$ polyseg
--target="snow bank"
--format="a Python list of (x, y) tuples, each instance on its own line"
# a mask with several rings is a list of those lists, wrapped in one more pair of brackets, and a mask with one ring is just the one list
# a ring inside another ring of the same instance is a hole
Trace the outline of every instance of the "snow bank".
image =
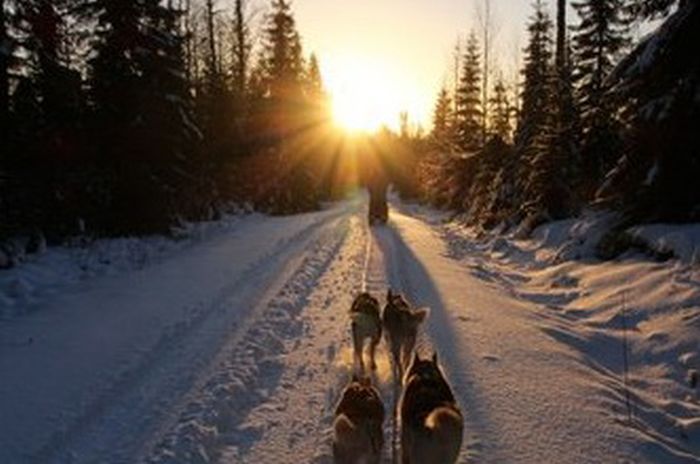
[(469, 262), (474, 276), (496, 285), (534, 306), (537, 317), (535, 321), (545, 333), (579, 353), (581, 362), (595, 371), (607, 403), (619, 420), (640, 432), (649, 462), (700, 462), (700, 439), (698, 420), (700, 415), (700, 273), (697, 269), (700, 257), (700, 224), (673, 225), (661, 224), (634, 227), (620, 232), (627, 250), (614, 260), (604, 261), (597, 258), (597, 249), (602, 238), (611, 231), (616, 219), (612, 213), (588, 213), (578, 219), (548, 223), (538, 227), (529, 239), (520, 239), (513, 235), (480, 234), (459, 224), (446, 224), (445, 235), (452, 249), (467, 250), (453, 257)]
[(660, 254), (671, 254), (684, 264), (689, 264), (696, 265), (700, 263), (700, 224), (671, 225), (665, 224), (656, 224), (631, 228), (628, 231), (632, 236), (645, 242), (651, 249)]
[[(64, 246), (48, 248), (39, 247), (36, 254), (29, 255), (13, 253), (13, 268), (0, 270), (0, 319), (9, 319), (30, 311), (45, 299), (76, 283), (100, 276), (121, 274), (125, 272), (143, 269), (170, 257), (176, 252), (220, 234), (229, 233), (234, 230), (242, 215), (233, 213), (216, 222), (186, 223), (173, 231), (172, 237), (159, 236), (90, 240), (86, 238), (76, 239)], [(10, 255), (0, 250), (0, 269), (10, 266)], [(25, 245), (19, 244), (16, 249), (25, 249)]]

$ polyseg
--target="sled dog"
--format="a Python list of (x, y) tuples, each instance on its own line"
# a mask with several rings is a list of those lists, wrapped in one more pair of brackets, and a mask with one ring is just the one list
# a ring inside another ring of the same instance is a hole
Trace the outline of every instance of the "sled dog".
[(387, 302), (382, 315), (382, 322), (388, 346), (391, 353), (395, 372), (397, 379), (402, 379), (405, 368), (415, 347), (418, 329), (420, 325), (428, 316), (429, 310), (425, 308), (413, 309), (402, 295), (396, 294), (389, 290), (387, 294)]
[(333, 449), (334, 463), (339, 464), (379, 464), (383, 445), (383, 435), (384, 407), (377, 389), (372, 386), (369, 378), (360, 379), (354, 375), (351, 381), (344, 391), (335, 412)]
[(430, 360), (423, 360), (416, 354), (406, 374), (403, 393), (400, 400), (399, 409), (401, 424), (401, 464), (424, 464), (429, 463), (452, 464), (456, 462), (461, 448), (463, 431), (463, 417), (450, 388), (438, 364), (437, 354)]
[(381, 338), (382, 332), (382, 328), (380, 316), (380, 305), (379, 301), (368, 293), (362, 293), (355, 298), (350, 311), (355, 360), (360, 365), (360, 371), (364, 376), (365, 368), (363, 356), (366, 339), (369, 339), (369, 346), (370, 366), (372, 370), (376, 369), (375, 356), (376, 348)]

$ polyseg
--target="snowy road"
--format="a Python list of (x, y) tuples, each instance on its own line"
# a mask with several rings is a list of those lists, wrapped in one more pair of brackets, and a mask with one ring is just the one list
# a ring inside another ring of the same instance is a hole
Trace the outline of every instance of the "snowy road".
[[(432, 312), (418, 348), (428, 354), (437, 349), (465, 414), (466, 423), (462, 462), (503, 463), (699, 462), (698, 458), (650, 440), (620, 419), (621, 393), (586, 364), (579, 353), (542, 330), (540, 306), (505, 291), (494, 280), (479, 278), (463, 257), (455, 253), (440, 224), (394, 210), (388, 227), (369, 229), (364, 220), (364, 204), (356, 199), (319, 213), (285, 218), (257, 218), (243, 221), (233, 234), (223, 234), (142, 271), (101, 278), (74, 285), (26, 315), (0, 325), (0, 463), (329, 463), (333, 406), (350, 373), (352, 359), (347, 314), (352, 299), (363, 287), (382, 296), (388, 286), (405, 292), (415, 304), (429, 306)], [(394, 395), (387, 356), (382, 346), (376, 378), (390, 411)], [(386, 421), (387, 444), (393, 425)], [(15, 343), (32, 338), (32, 344)]]

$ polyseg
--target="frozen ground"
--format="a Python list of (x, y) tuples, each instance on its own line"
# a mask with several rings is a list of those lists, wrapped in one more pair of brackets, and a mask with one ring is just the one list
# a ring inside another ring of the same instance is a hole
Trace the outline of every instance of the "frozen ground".
[[(692, 258), (659, 262), (632, 253), (603, 264), (587, 257), (585, 237), (594, 233), (585, 223), (558, 223), (539, 228), (533, 240), (479, 236), (429, 210), (398, 205), (388, 226), (369, 230), (364, 220), (365, 208), (363, 199), (354, 199), (317, 213), (284, 218), (243, 217), (179, 246), (168, 245), (141, 266), (110, 267), (80, 278), (41, 278), (42, 272), (57, 275), (73, 259), (29, 263), (0, 275), (0, 282), (30, 282), (20, 296), (0, 289), (5, 318), (0, 325), (0, 463), (329, 463), (333, 407), (352, 370), (347, 311), (356, 292), (364, 287), (382, 297), (388, 286), (405, 292), (415, 304), (431, 306), (431, 314), (418, 346), (425, 354), (437, 350), (466, 417), (465, 437), (461, 463), (671, 463), (700, 462), (700, 364), (700, 275), (694, 267), (694, 247), (680, 230), (656, 229), (635, 232), (680, 248)], [(390, 413), (395, 395), (388, 360), (382, 345), (376, 379)], [(385, 460), (390, 463), (393, 422), (387, 419)]]

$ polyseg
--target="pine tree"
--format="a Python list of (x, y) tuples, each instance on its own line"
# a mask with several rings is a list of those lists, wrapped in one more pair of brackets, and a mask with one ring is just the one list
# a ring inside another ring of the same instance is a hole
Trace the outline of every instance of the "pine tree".
[(457, 135), (459, 148), (467, 152), (474, 152), (482, 146), (482, 115), (480, 98), (481, 94), (481, 74), (479, 45), (476, 37), (473, 32), (467, 41), (466, 50), (463, 60), (462, 71), (460, 78), (460, 84), (457, 91), (456, 100), (457, 107), (456, 116)]
[(308, 68), (306, 72), (306, 92), (308, 97), (313, 101), (319, 102), (324, 96), (324, 90), (320, 67), (317, 57), (313, 52), (310, 56), (309, 61)]
[(184, 38), (179, 26), (179, 16), (181, 12), (156, 0), (144, 0), (144, 35), (137, 61), (143, 80), (142, 96), (140, 100), (143, 122), (140, 142), (143, 152), (149, 155), (149, 171), (161, 203), (157, 205), (171, 217), (181, 214), (191, 218), (201, 214), (208, 205), (207, 198), (193, 198), (192, 189), (200, 181), (196, 175), (197, 167), (193, 164), (201, 134), (194, 121), (194, 115), (185, 72), (184, 49)]
[(523, 101), (522, 111), (516, 138), (521, 177), (526, 183), (521, 187), (524, 195), (523, 213), (533, 222), (527, 223), (527, 228), (534, 226), (536, 222), (548, 218), (557, 218), (566, 215), (567, 186), (561, 175), (563, 167), (560, 158), (550, 149), (555, 132), (555, 80), (552, 65), (552, 22), (541, 0), (537, 0), (534, 5), (535, 11), (528, 28), (530, 36), (525, 59)]
[(89, 80), (97, 121), (96, 138), (97, 152), (106, 182), (105, 190), (109, 192), (103, 214), (98, 220), (110, 233), (165, 230), (179, 211), (178, 196), (186, 194), (187, 163), (192, 154), (192, 145), (198, 134), (192, 120), (183, 54), (184, 47), (178, 24), (178, 12), (156, 0), (120, 1), (100, 0), (95, 3), (98, 39), (95, 56), (91, 61)]
[(263, 68), (265, 72), (266, 85), (271, 98), (276, 100), (289, 101), (299, 100), (302, 94), (302, 81), (304, 70), (300, 37), (296, 29), (295, 19), (292, 14), (290, 4), (285, 0), (272, 0), (272, 11), (269, 15), (265, 29), (265, 41), (263, 55)]
[[(567, 22), (566, 18), (567, 0), (557, 0), (556, 49), (555, 57), (556, 101), (554, 129), (550, 150), (567, 185), (574, 185), (580, 176), (580, 166), (578, 142), (580, 138), (578, 112), (574, 95), (571, 54), (567, 34)], [(574, 197), (566, 198), (565, 203), (568, 203), (570, 208), (574, 208)], [(568, 194), (573, 195), (574, 191), (569, 189)]]
[(611, 97), (624, 102), (623, 109), (627, 130), (625, 134), (625, 151), (598, 194), (599, 199), (613, 200), (612, 205), (623, 210), (626, 224), (644, 221), (699, 221), (700, 190), (697, 180), (700, 175), (700, 104), (696, 96), (700, 93), (700, 59), (691, 44), (700, 43), (700, 5), (697, 1), (680, 1), (677, 12), (667, 18), (659, 28), (636, 47), (618, 66), (609, 79)]
[(580, 23), (576, 26), (573, 38), (576, 68), (574, 73), (579, 93), (579, 100), (583, 118), (582, 122), (585, 130), (601, 125), (601, 120), (610, 118), (612, 109), (605, 104), (605, 82), (629, 42), (628, 36), (629, 22), (625, 15), (625, 0), (582, 0), (572, 3), (580, 18)]
[(433, 120), (432, 141), (439, 150), (445, 152), (451, 152), (453, 148), (454, 136), (454, 119), (452, 99), (447, 89), (444, 86), (439, 92), (435, 107), (433, 114)]
[(582, 195), (586, 198), (590, 198), (617, 158), (620, 146), (619, 134), (621, 130), (615, 117), (617, 101), (606, 95), (606, 80), (629, 42), (628, 34), (629, 24), (624, 0), (581, 0), (573, 3), (581, 21), (574, 29), (573, 39), (575, 68), (573, 75), (577, 90), (577, 97), (581, 118), (581, 128), (583, 135), (583, 144), (582, 162), (587, 181), (582, 186)]
[(264, 31), (263, 47), (259, 71), (255, 74), (261, 88), (257, 91), (263, 96), (259, 102), (257, 118), (262, 121), (264, 137), (270, 147), (274, 148), (277, 155), (274, 183), (270, 188), (273, 192), (268, 195), (268, 207), (276, 212), (291, 212), (315, 208), (318, 200), (319, 182), (315, 175), (314, 157), (308, 151), (295, 145), (309, 127), (308, 104), (305, 93), (307, 80), (307, 75), (300, 38), (289, 3), (284, 0), (272, 0), (272, 12), (267, 16)]
[(541, 0), (536, 0), (534, 4), (534, 13), (528, 26), (529, 42), (525, 50), (526, 54), (522, 73), (524, 78), (520, 116), (515, 141), (520, 150), (525, 150), (532, 145), (535, 138), (543, 134), (549, 127), (551, 114), (552, 92), (552, 70), (551, 66), (552, 56), (552, 41), (551, 37), (552, 23)]
[(499, 76), (495, 83), (493, 90), (493, 94), (489, 101), (491, 123), (490, 121), (490, 129), (491, 133), (507, 143), (511, 140), (512, 129), (511, 118), (513, 109), (509, 98), (509, 94), (502, 76)]

